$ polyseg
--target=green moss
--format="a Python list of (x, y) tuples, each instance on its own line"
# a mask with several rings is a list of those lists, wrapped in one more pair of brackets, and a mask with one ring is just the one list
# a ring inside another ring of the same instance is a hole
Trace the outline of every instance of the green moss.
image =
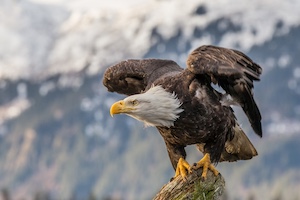
[(208, 200), (213, 199), (214, 195), (215, 188), (214, 184), (210, 182), (206, 182), (207, 183), (203, 184), (204, 182), (202, 182), (201, 180), (197, 182), (194, 187), (193, 198), (191, 199), (196, 200)]

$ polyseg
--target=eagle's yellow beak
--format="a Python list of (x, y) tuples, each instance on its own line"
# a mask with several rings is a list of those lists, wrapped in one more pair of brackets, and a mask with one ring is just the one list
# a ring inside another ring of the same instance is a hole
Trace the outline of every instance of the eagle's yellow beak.
[(122, 110), (124, 110), (125, 104), (123, 100), (116, 102), (111, 106), (110, 111), (110, 115), (113, 117), (114, 114), (118, 114), (122, 113)]
[(132, 111), (133, 109), (134, 111), (134, 108), (127, 106), (124, 100), (119, 100), (121, 101), (116, 102), (111, 106), (110, 110), (110, 114), (113, 118), (114, 113), (115, 114), (128, 113)]

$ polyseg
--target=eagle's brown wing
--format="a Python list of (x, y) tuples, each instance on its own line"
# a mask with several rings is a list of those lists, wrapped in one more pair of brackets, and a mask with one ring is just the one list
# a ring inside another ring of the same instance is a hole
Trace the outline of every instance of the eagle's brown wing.
[(103, 78), (103, 84), (107, 87), (110, 92), (115, 92), (123, 94), (130, 95), (137, 94), (143, 92), (146, 88), (148, 89), (155, 80), (160, 77), (167, 73), (177, 71), (184, 70), (178, 66), (176, 62), (169, 60), (154, 59), (150, 59), (136, 60), (132, 59), (130, 60), (122, 61), (119, 63), (108, 68), (105, 72)]
[(193, 51), (189, 56), (187, 60), (187, 67), (193, 74), (206, 74), (212, 83), (218, 84), (229, 94), (230, 94), (235, 101), (242, 107), (248, 118), (254, 131), (260, 136), (262, 136), (261, 119), (261, 115), (253, 97), (252, 88), (253, 90), (253, 81), (258, 81), (262, 71), (261, 67), (252, 61), (251, 59), (241, 52), (234, 50), (212, 46), (201, 46)]

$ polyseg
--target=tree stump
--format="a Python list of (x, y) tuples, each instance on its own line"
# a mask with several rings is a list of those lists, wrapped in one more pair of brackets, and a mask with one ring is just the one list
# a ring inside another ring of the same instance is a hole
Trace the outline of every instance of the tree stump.
[(193, 170), (191, 174), (188, 174), (186, 182), (179, 176), (163, 186), (153, 199), (154, 200), (218, 200), (222, 199), (225, 195), (225, 181), (221, 174), (215, 176), (209, 169), (208, 171), (206, 180), (202, 180), (201, 176), (202, 172), (202, 168), (195, 170)]

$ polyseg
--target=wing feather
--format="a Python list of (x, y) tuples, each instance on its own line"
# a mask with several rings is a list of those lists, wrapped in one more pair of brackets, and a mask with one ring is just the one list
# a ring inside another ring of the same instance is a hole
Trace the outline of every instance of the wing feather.
[(126, 60), (116, 64), (108, 68), (105, 72), (103, 78), (103, 83), (105, 87), (107, 87), (110, 92), (115, 92), (128, 95), (131, 95), (140, 93), (150, 86), (157, 79), (165, 74), (171, 72), (184, 70), (178, 66), (176, 62), (170, 60), (152, 59), (145, 59), (141, 60), (131, 59), (130, 60)]
[(187, 60), (187, 68), (193, 73), (206, 75), (211, 78), (210, 80), (215, 83), (218, 83), (227, 93), (231, 95), (236, 102), (240, 104), (248, 118), (254, 131), (260, 136), (262, 136), (261, 119), (261, 115), (253, 96), (253, 81), (258, 81), (262, 70), (260, 66), (255, 63), (248, 57), (240, 51), (212, 46), (201, 46), (193, 51), (189, 56)]

